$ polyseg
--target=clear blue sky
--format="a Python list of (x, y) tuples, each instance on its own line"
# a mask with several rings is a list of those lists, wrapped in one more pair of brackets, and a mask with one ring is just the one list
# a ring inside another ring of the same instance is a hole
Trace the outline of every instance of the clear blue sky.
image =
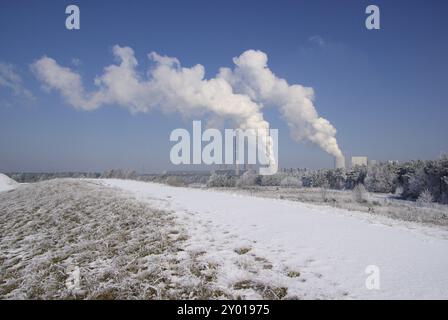
[[(113, 63), (111, 49), (114, 44), (132, 47), (140, 63), (139, 70), (144, 72), (150, 65), (146, 55), (151, 51), (179, 58), (183, 66), (203, 64), (208, 78), (214, 76), (222, 66), (232, 67), (232, 58), (249, 49), (258, 49), (268, 53), (270, 70), (289, 82), (314, 87), (317, 111), (337, 128), (339, 144), (346, 155), (363, 155), (380, 160), (395, 159), (400, 160), (437, 158), (441, 152), (448, 152), (448, 62), (448, 1), (362, 1), (358, 0), (334, 1), (264, 1), (260, 0), (216, 1), (191, 0), (173, 1), (40, 1), (0, 0), (0, 62), (12, 68), (22, 78), (20, 92), (0, 83), (0, 171), (99, 171), (118, 167), (149, 171), (173, 169), (169, 164), (169, 133), (175, 128), (192, 126), (175, 115), (165, 115), (158, 112), (131, 115), (126, 109), (111, 105), (89, 112), (77, 110), (65, 103), (56, 92), (45, 92), (30, 70), (29, 65), (44, 54), (80, 73), (87, 88), (93, 88), (94, 77), (102, 73), (104, 67)], [(280, 139), (279, 151), (280, 165), (284, 167), (332, 167), (333, 161), (330, 156), (312, 144), (298, 144), (289, 137), (288, 128), (274, 108), (264, 112), (272, 127), (279, 129)], [(65, 28), (65, 7), (70, 4), (78, 4), (81, 11), (81, 30), (70, 31)], [(381, 30), (368, 31), (365, 27), (365, 9), (368, 4), (377, 4), (381, 11)], [(324, 43), (309, 40), (313, 37), (319, 37)], [(75, 66), (72, 59), (78, 59), (81, 63)], [(34, 98), (24, 95), (26, 89)]]

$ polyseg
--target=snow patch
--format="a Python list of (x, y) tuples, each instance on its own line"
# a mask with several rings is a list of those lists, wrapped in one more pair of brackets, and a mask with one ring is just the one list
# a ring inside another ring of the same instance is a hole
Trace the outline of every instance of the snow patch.
[(19, 185), (17, 182), (5, 175), (1, 173), (0, 174), (0, 192), (7, 191), (14, 189)]

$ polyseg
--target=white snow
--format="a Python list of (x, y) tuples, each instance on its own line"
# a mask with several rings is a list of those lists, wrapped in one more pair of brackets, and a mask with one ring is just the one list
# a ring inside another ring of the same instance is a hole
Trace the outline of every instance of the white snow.
[(7, 191), (14, 189), (19, 185), (17, 182), (5, 175), (1, 173), (0, 174), (0, 192)]
[[(266, 199), (207, 190), (190, 189), (143, 182), (120, 180), (101, 180), (101, 184), (123, 190), (141, 201), (149, 203), (154, 207), (172, 212), (188, 231), (187, 251), (197, 251), (203, 264), (218, 266), (217, 285), (223, 288), (241, 288), (245, 298), (259, 298), (261, 293), (254, 290), (259, 282), (273, 287), (287, 289), (286, 298), (297, 298), (414, 299), (448, 299), (448, 231), (441, 228), (424, 226), (419, 224), (399, 221), (358, 212), (283, 200)], [(380, 271), (380, 290), (367, 290), (365, 283), (368, 274), (364, 272), (369, 265), (378, 266)]]

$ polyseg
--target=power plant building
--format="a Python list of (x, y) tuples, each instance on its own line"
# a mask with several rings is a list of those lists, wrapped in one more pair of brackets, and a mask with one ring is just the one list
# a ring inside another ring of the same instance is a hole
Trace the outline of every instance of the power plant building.
[(368, 157), (364, 156), (352, 156), (351, 159), (351, 165), (352, 167), (359, 166), (367, 166), (368, 164)]

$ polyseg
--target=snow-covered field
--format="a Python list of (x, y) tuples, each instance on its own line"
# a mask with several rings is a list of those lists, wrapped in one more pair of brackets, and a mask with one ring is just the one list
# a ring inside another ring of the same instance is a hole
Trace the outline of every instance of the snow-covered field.
[(368, 213), (374, 215), (378, 215), (400, 220), (423, 223), (423, 224), (448, 227), (448, 206), (436, 203), (422, 203), (400, 199), (391, 194), (373, 193), (366, 192), (363, 196), (363, 201), (359, 201), (353, 190), (337, 190), (318, 188), (311, 188), (255, 186), (240, 188), (216, 188), (216, 190), (265, 198), (288, 200), (320, 205), (324, 205), (347, 210)]
[[(382, 216), (286, 200), (262, 198), (224, 192), (177, 187), (127, 180), (94, 180), (59, 179), (19, 186), (15, 189), (0, 193), (0, 298), (192, 298), (266, 298), (331, 299), (448, 298), (448, 231), (444, 228), (394, 220)], [(366, 268), (369, 264), (379, 267), (380, 290), (366, 289)], [(79, 289), (67, 288), (65, 281), (74, 266), (80, 269), (80, 285)]]
[[(441, 228), (423, 226), (415, 223), (399, 221), (358, 212), (282, 200), (268, 199), (211, 191), (172, 187), (163, 185), (121, 180), (103, 180), (102, 184), (128, 191), (141, 201), (149, 202), (161, 209), (173, 211), (189, 232), (188, 249), (204, 252), (202, 258), (204, 262), (210, 261), (220, 266), (217, 279), (220, 285), (227, 287), (239, 281), (249, 280), (255, 283), (269, 283), (273, 286), (287, 288), (287, 297), (310, 298), (448, 298), (448, 231)], [(364, 272), (369, 265), (378, 266), (380, 271), (380, 290), (368, 290), (364, 282), (369, 275)]]

